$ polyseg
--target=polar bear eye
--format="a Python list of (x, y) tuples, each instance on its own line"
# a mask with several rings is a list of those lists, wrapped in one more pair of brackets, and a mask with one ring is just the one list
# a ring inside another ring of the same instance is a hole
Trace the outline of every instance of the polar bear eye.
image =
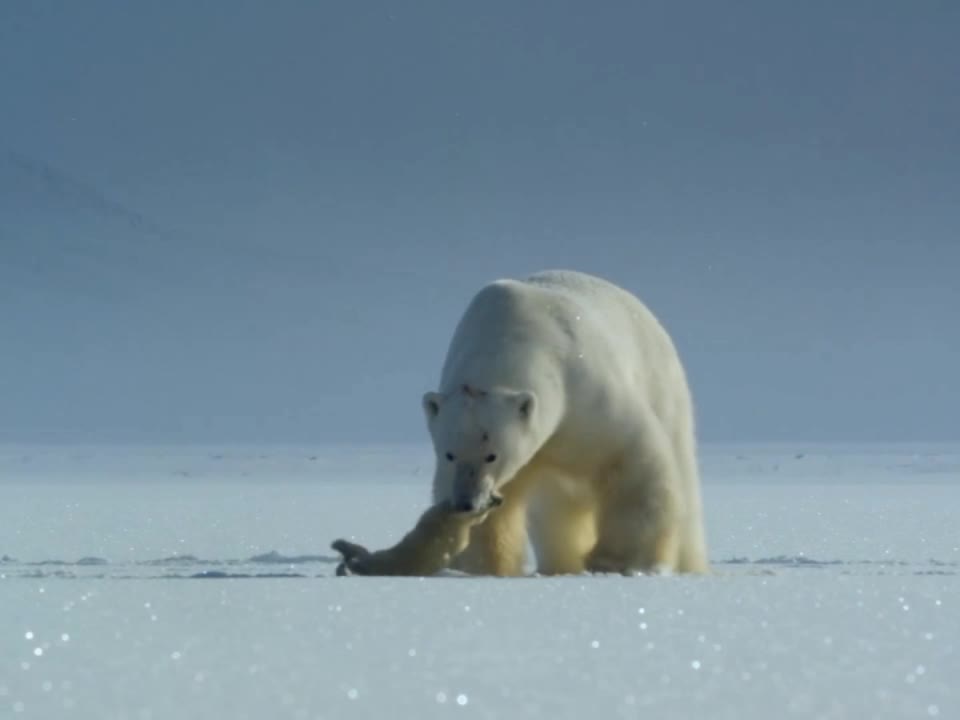
[(491, 463), (497, 460), (497, 454), (491, 454), (487, 456), (486, 455), (485, 462), (487, 463)]
[(446, 458), (449, 462), (453, 462), (455, 460), (455, 456), (451, 453), (447, 452), (449, 453), (446, 453)]

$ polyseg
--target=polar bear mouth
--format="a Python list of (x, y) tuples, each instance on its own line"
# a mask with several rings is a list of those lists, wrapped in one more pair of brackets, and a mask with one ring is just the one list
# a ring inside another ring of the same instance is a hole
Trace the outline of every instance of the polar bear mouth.
[(454, 511), (460, 513), (465, 513), (469, 514), (486, 512), (498, 507), (503, 504), (503, 497), (496, 493), (491, 493), (488, 497), (485, 502), (481, 503), (474, 501), (465, 501), (454, 505)]

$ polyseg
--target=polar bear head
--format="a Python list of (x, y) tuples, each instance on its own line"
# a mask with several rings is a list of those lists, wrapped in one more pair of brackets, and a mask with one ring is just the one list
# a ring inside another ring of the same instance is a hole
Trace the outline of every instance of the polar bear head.
[(499, 491), (530, 459), (540, 446), (536, 430), (537, 399), (532, 392), (498, 388), (486, 390), (463, 385), (452, 393), (427, 392), (423, 397), (423, 405), (436, 456), (436, 471), (434, 485), (434, 502), (449, 502), (459, 511), (476, 511), (496, 504), (500, 501)]

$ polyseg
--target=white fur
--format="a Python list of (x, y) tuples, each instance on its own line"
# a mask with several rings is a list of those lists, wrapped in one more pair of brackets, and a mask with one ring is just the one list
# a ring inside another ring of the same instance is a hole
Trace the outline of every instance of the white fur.
[(670, 337), (652, 313), (632, 294), (602, 279), (575, 272), (549, 271), (522, 280), (500, 280), (483, 287), (473, 298), (454, 333), (442, 372), (439, 390), (425, 395), (423, 403), (436, 453), (434, 501), (450, 500), (484, 505), (493, 493), (503, 494), (504, 504), (472, 531), (470, 544), (455, 565), (479, 574), (516, 575), (522, 573), (528, 531), (542, 573), (603, 572), (707, 571), (695, 443), (693, 409), (685, 373)]

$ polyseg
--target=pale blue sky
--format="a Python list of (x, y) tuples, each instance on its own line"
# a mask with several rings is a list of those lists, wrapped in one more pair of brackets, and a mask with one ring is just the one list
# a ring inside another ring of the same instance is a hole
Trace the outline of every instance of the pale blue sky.
[(316, 442), (427, 441), (418, 399), (434, 386), (454, 322), (472, 293), (487, 280), (553, 267), (581, 269), (608, 277), (640, 295), (669, 326), (688, 366), (704, 441), (826, 441), (957, 440), (960, 348), (960, 4), (949, 2), (376, 2), (39, 0), (0, 3), (0, 440)]

